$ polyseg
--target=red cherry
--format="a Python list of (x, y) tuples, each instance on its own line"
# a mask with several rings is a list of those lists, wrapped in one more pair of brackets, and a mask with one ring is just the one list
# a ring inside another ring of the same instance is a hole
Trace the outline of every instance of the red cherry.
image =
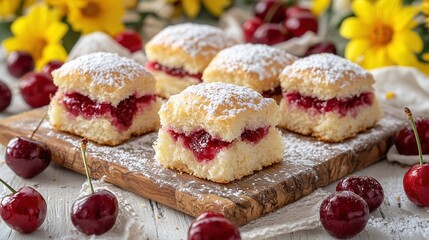
[(294, 18), (304, 13), (307, 14), (312, 14), (310, 9), (298, 6), (292, 6), (288, 8), (287, 8), (285, 12), (286, 18)]
[(57, 88), (54, 84), (52, 80), (51, 76), (45, 73), (28, 73), (21, 78), (19, 84), (19, 88), (24, 99), (27, 104), (34, 108), (44, 106), (49, 104), (51, 95), (53, 96), (57, 90)]
[(285, 8), (282, 3), (281, 1), (275, 0), (262, 0), (258, 2), (257, 2), (254, 7), (254, 12), (255, 16), (261, 19), (265, 22), (275, 23), (279, 23), (283, 21), (285, 18)]
[(8, 54), (7, 59), (7, 68), (10, 74), (18, 78), (31, 71), (34, 69), (34, 61), (32, 57), (29, 53), (22, 51), (16, 51)]
[(304, 56), (308, 56), (313, 54), (328, 53), (336, 54), (337, 53), (336, 48), (334, 44), (330, 42), (323, 42), (311, 46), (309, 47), (304, 55)]
[(411, 112), (409, 108), (406, 107), (404, 110), (411, 125), (413, 130), (414, 136), (416, 139), (416, 143), (418, 148), (419, 160), (420, 163), (411, 167), (405, 174), (403, 180), (403, 185), (406, 195), (409, 199), (411, 201), (417, 205), (423, 207), (429, 207), (429, 165), (427, 162), (425, 165), (423, 161), (421, 145), (419, 137), (420, 134)]
[(51, 161), (51, 152), (49, 148), (45, 143), (25, 138), (26, 137), (16, 137), (11, 140), (8, 144), (6, 150), (6, 155), (5, 160), (7, 165), (19, 176), (23, 178), (31, 178), (37, 175), (46, 169), (49, 165)]
[(350, 191), (342, 191), (338, 192), (334, 192), (323, 201), (320, 207), (320, 219), (323, 226), (329, 234), (337, 238), (350, 238), (356, 235), (364, 229), (369, 219), (369, 209), (366, 201), (356, 194)]
[(88, 141), (83, 138), (81, 148), (83, 161), (86, 174), (90, 188), (92, 193), (78, 199), (73, 203), (71, 213), (71, 219), (74, 226), (81, 232), (87, 235), (100, 235), (110, 230), (114, 225), (116, 221), (118, 213), (118, 202), (114, 194), (107, 190), (102, 190), (94, 191), (94, 189), (89, 174), (86, 158), (86, 148)]
[(429, 207), (429, 164), (428, 163), (421, 165), (417, 164), (411, 167), (405, 174), (403, 180), (403, 184), (404, 190), (406, 194), (410, 201), (421, 207)]
[(270, 23), (266, 24), (262, 24), (255, 32), (253, 38), (255, 43), (259, 43), (268, 45), (272, 45), (288, 40), (289, 38), (287, 30), (282, 26), (278, 24)]
[(245, 41), (248, 42), (252, 43), (253, 41), (253, 36), (255, 31), (263, 24), (262, 20), (256, 17), (249, 19), (244, 22), (242, 27)]
[(211, 211), (208, 211), (204, 212), (198, 216), (198, 218), (194, 221), (196, 221), (207, 218), (216, 217), (224, 217), (224, 215), (220, 213)]
[(364, 199), (368, 205), (370, 213), (375, 210), (382, 204), (384, 198), (384, 191), (380, 183), (375, 179), (371, 177), (367, 176), (350, 176), (343, 179), (338, 183), (336, 187), (336, 191), (351, 191), (355, 193)]
[(45, 143), (33, 140), (33, 137), (44, 120), (46, 116), (46, 114), (41, 120), (29, 138), (21, 137), (16, 137), (10, 140), (6, 148), (5, 160), (7, 165), (19, 176), (23, 178), (31, 178), (37, 175), (43, 171), (47, 168), (51, 161), (51, 152), (49, 148)]
[(1, 80), (0, 81), (0, 112), (4, 111), (10, 104), (12, 100), (12, 93), (9, 87)]
[(136, 32), (132, 30), (128, 29), (118, 34), (114, 37), (116, 41), (131, 52), (135, 52), (141, 50), (143, 46), (143, 43), (140, 35)]
[[(394, 139), (394, 143), (399, 153), (405, 155), (418, 155), (417, 143), (411, 127), (410, 126), (406, 126), (400, 130), (396, 135)], [(415, 122), (419, 137), (421, 143), (422, 153), (427, 155), (429, 152), (429, 118), (423, 118), (415, 120)]]
[(284, 23), (287, 30), (295, 37), (299, 37), (303, 35), (308, 31), (313, 31), (311, 32), (317, 33), (318, 29), (318, 24), (317, 19), (313, 16), (309, 14), (301, 14), (293, 18), (288, 18)]
[(205, 212), (198, 217), (190, 226), (188, 230), (188, 240), (216, 240), (220, 239), (227, 240), (241, 240), (240, 234), (237, 227), (222, 215), (218, 213), (210, 212)]
[(99, 235), (104, 233), (110, 230), (113, 226), (115, 224), (118, 213), (118, 202), (116, 198), (110, 191), (105, 190), (101, 190), (93, 193), (89, 195), (84, 196), (78, 199), (73, 203), (72, 208), (71, 219), (74, 226), (81, 232), (87, 235)]
[(13, 229), (19, 232), (27, 234), (32, 232), (39, 228), (43, 223), (46, 217), (47, 210), (47, 206), (46, 202), (41, 194), (34, 189), (30, 187), (24, 187), (16, 191), (0, 179), (0, 181), (6, 185), (13, 193), (4, 197), (1, 201), (0, 206), (0, 213), (1, 217), (8, 226)]
[(59, 68), (63, 65), (63, 62), (61, 61), (53, 60), (55, 61), (51, 61), (44, 66), (41, 71), (43, 73), (45, 73), (51, 76), (52, 78), (52, 72), (55, 70)]

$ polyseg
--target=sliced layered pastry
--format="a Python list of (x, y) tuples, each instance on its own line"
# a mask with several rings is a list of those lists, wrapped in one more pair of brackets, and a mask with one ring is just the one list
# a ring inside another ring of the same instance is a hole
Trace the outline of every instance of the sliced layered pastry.
[(283, 95), (280, 105), (281, 118), (279, 126), (304, 135), (311, 135), (321, 140), (329, 142), (339, 142), (356, 135), (360, 132), (372, 127), (381, 118), (381, 111), (373, 90), (374, 79), (371, 74), (356, 64), (333, 54), (316, 54), (298, 60), (284, 69), (280, 75), (281, 84)]
[(81, 136), (100, 144), (117, 145), (127, 140), (133, 135), (139, 135), (159, 128), (159, 118), (158, 114), (161, 104), (161, 100), (155, 96), (155, 78), (139, 64), (133, 60), (110, 53), (91, 53), (77, 58), (64, 64), (61, 68), (53, 72), (54, 83), (59, 87), (50, 104), (48, 112), (51, 125), (56, 129)]
[(266, 97), (274, 98), (279, 102), (282, 95), (279, 78), (278, 78), (281, 71), (288, 65), (292, 64), (297, 58), (284, 50), (260, 44), (239, 44), (220, 51), (203, 72), (203, 82), (222, 82), (234, 84), (251, 88)]
[(189, 23), (185, 23), (167, 27), (155, 36), (145, 45), (145, 49), (148, 60), (147, 69), (153, 73), (157, 81), (156, 87), (158, 95), (167, 98), (172, 95), (179, 93), (189, 86), (200, 83), (203, 71), (218, 52), (223, 49), (233, 45), (237, 42), (226, 35), (224, 31), (218, 28), (212, 26)]
[(225, 183), (241, 178), (274, 163), (280, 162), (283, 157), (283, 148), (281, 134), (275, 126), (278, 122), (278, 106), (274, 100), (269, 98), (264, 98), (258, 93), (252, 89), (231, 84), (219, 83), (202, 83), (188, 88), (179, 94), (172, 96), (167, 102), (162, 105), (160, 112), (161, 128), (156, 142), (154, 146), (155, 152), (155, 159), (168, 168), (187, 173), (216, 182)]

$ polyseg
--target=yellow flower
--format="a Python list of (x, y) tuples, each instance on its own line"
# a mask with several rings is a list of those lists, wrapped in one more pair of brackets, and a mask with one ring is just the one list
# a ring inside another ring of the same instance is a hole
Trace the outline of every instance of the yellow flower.
[(311, 10), (312, 10), (313, 14), (316, 14), (314, 15), (319, 16), (323, 14), (329, 6), (331, 2), (331, 0), (314, 0), (313, 3)]
[[(29, 14), (16, 19), (11, 26), (13, 37), (4, 40), (3, 45), (7, 52), (16, 51), (26, 51), (32, 56), (36, 63), (36, 67), (40, 69), (46, 61), (55, 60), (65, 61), (67, 56), (66, 52), (63, 46), (60, 44), (62, 39), (68, 30), (68, 26), (60, 21), (60, 15), (58, 11), (50, 8), (45, 5), (36, 5), (30, 9)], [(49, 49), (54, 49), (58, 53), (53, 54)]]
[(128, 9), (132, 9), (136, 8), (137, 4), (138, 4), (138, 0), (123, 0), (123, 2), (126, 8)]
[(90, 33), (96, 31), (103, 31), (112, 35), (116, 34), (123, 30), (124, 26), (122, 22), (122, 18), (125, 13), (125, 7), (122, 0), (68, 0), (68, 12), (69, 10), (68, 20), (75, 31), (81, 32), (84, 34)]
[(232, 1), (233, 0), (215, 0), (217, 1), (209, 0), (167, 0), (167, 2), (175, 4), (180, 2), (181, 5), (184, 11), (188, 17), (195, 18), (198, 14), (200, 12), (201, 4), (203, 4), (210, 14), (217, 17), (221, 15), (225, 9), (227, 7), (231, 5)]
[(67, 0), (45, 0), (45, 4), (46, 3), (51, 6), (55, 7), (59, 9), (62, 15), (66, 15), (67, 11)]
[[(21, 0), (0, 0), (0, 19), (5, 18), (13, 17), (18, 9)], [(26, 8), (34, 4), (35, 0), (25, 0), (24, 4), (24, 8)]]
[(426, 16), (426, 23), (429, 28), (429, 0), (423, 0), (422, 4), (423, 12)]
[(392, 65), (415, 66), (428, 73), (429, 69), (421, 69), (425, 64), (418, 61), (416, 54), (421, 52), (423, 48), (423, 42), (420, 36), (412, 30), (419, 24), (415, 20), (416, 15), (419, 13), (419, 9), (411, 6), (402, 6), (401, 0), (380, 0), (373, 3), (367, 0), (355, 0), (351, 6), (356, 16), (348, 18), (343, 22), (340, 28), (340, 35), (345, 38), (350, 40), (345, 49), (345, 56), (346, 58), (358, 63), (365, 68), (369, 69)]

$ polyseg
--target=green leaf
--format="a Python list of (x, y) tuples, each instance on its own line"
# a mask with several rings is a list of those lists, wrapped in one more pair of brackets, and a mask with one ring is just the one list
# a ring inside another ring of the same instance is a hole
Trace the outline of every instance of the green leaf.
[(74, 31), (69, 25), (69, 30), (66, 34), (63, 39), (63, 45), (67, 52), (70, 53), (71, 50), (78, 40), (81, 34), (82, 33)]
[(12, 36), (11, 29), (10, 29), (12, 22), (13, 21), (0, 21), (0, 42), (1, 42), (5, 39)]

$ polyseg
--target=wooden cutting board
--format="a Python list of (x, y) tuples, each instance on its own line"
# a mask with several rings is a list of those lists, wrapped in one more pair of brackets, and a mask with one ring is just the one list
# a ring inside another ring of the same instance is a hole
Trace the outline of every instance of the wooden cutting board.
[[(286, 150), (284, 154), (284, 161), (266, 168), (240, 180), (227, 184), (219, 184), (204, 180), (185, 174), (166, 169), (153, 159), (154, 153), (152, 146), (157, 137), (156, 132), (132, 139), (126, 143), (115, 147), (102, 146), (89, 143), (87, 153), (91, 176), (98, 179), (105, 175), (105, 180), (123, 188), (188, 214), (195, 216), (206, 210), (213, 210), (222, 212), (227, 217), (236, 223), (241, 225), (299, 199), (309, 194), (318, 188), (323, 187), (340, 178), (367, 166), (384, 157), (391, 143), (392, 136), (403, 124), (404, 120), (396, 118), (391, 114), (385, 114), (384, 118), (372, 129), (342, 143), (333, 144), (320, 142), (311, 138), (283, 131), (283, 138)], [(34, 138), (46, 142), (52, 150), (54, 162), (60, 165), (79, 173), (84, 174), (83, 164), (80, 153), (80, 137), (56, 131), (52, 129), (48, 121), (45, 121)], [(45, 113), (47, 109), (37, 109), (0, 120), (0, 143), (6, 145), (11, 138), (30, 134)]]

